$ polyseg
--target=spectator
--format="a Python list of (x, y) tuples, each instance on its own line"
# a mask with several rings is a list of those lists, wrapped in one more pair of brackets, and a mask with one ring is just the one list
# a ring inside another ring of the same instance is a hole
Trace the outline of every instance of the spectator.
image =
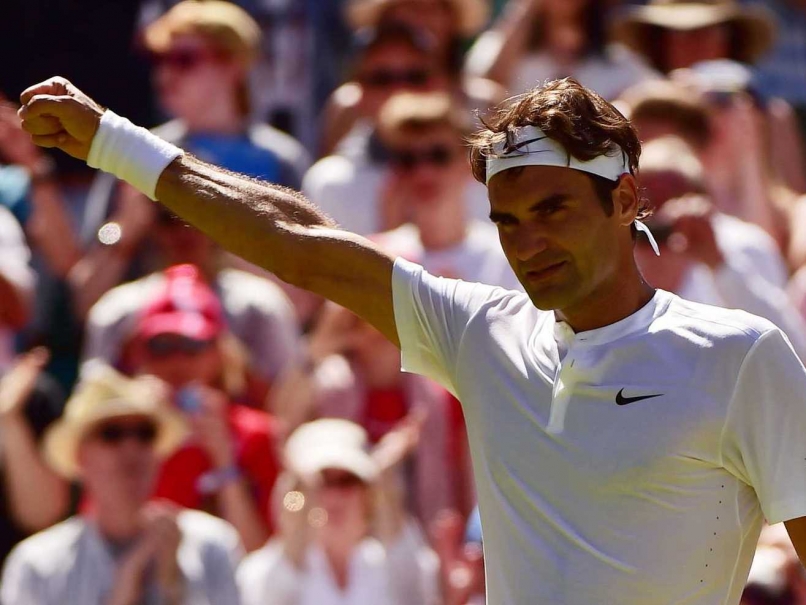
[(166, 273), (165, 288), (145, 307), (133, 336), (130, 355), (134, 372), (153, 375), (165, 381), (172, 389), (174, 401), (191, 427), (190, 439), (163, 463), (154, 493), (186, 507), (205, 509), (229, 521), (238, 531), (247, 550), (253, 550), (265, 542), (271, 530), (270, 496), (278, 470), (275, 449), (276, 428), (272, 419), (265, 413), (234, 402), (233, 395), (240, 383), (231, 359), (227, 357), (225, 326), (220, 303), (194, 267), (185, 265), (171, 268)]
[(757, 236), (745, 223), (717, 212), (704, 192), (701, 167), (693, 153), (679, 139), (661, 138), (646, 144), (642, 156), (641, 181), (656, 212), (647, 223), (654, 231), (662, 252), (658, 257), (647, 245), (647, 241), (642, 235), (635, 252), (639, 265), (650, 283), (692, 301), (740, 309), (765, 317), (780, 327), (789, 337), (801, 358), (806, 360), (806, 326), (782, 289), (762, 278), (759, 268), (766, 260), (757, 253), (764, 245), (752, 239)]
[[(221, 300), (229, 329), (245, 347), (248, 353), (249, 366), (260, 381), (269, 385), (289, 360), (295, 356), (300, 337), (293, 308), (284, 294), (278, 287), (265, 279), (240, 270), (223, 267), (224, 261), (218, 248), (208, 237), (163, 209), (156, 209), (156, 218), (152, 234), (156, 250), (162, 257), (160, 265), (167, 266), (189, 263), (198, 267), (207, 282)], [(157, 272), (143, 278), (114, 288), (101, 297), (88, 314), (84, 355), (85, 360), (99, 359), (113, 365), (121, 365), (124, 346), (137, 324), (141, 310), (166, 287), (165, 273)], [(114, 263), (119, 258), (114, 249), (124, 243), (111, 241), (107, 247), (111, 248), (109, 263)], [(97, 275), (100, 282), (104, 276)], [(263, 399), (259, 396), (258, 406)]]
[(281, 511), (281, 537), (245, 559), (237, 574), (244, 604), (299, 605), (362, 605), (367, 602), (382, 605), (429, 605), (438, 601), (436, 559), (406, 518), (399, 498), (392, 496), (384, 484), (388, 473), (417, 444), (416, 428), (408, 427), (387, 437), (373, 456), (368, 453), (365, 433), (355, 424), (342, 420), (328, 419), (302, 425), (288, 440), (284, 451), (290, 470), (278, 491), (277, 506)]
[[(391, 216), (384, 210), (384, 198), (387, 188), (391, 186), (389, 168), (389, 153), (382, 138), (374, 127), (384, 106), (392, 97), (405, 91), (389, 89), (384, 95), (384, 102), (373, 117), (373, 125), (367, 124), (365, 143), (350, 149), (345, 149), (344, 155), (336, 155), (324, 158), (315, 164), (306, 176), (303, 186), (305, 194), (344, 228), (365, 235), (387, 230), (399, 226), (400, 216)], [(465, 198), (471, 218), (486, 218), (489, 211), (485, 188), (470, 181), (463, 186), (467, 191)], [(470, 121), (470, 115), (458, 102), (451, 107), (458, 115), (456, 119)], [(408, 91), (414, 93), (445, 92), (430, 86), (430, 90)]]
[(520, 94), (545, 81), (571, 76), (608, 99), (614, 99), (625, 89), (643, 80), (657, 78), (658, 74), (631, 51), (621, 45), (607, 44), (607, 7), (604, 0), (513, 0), (492, 28), (480, 37), (468, 55), (467, 70), (473, 74), (490, 78), (500, 83), (512, 94)]
[[(30, 252), (21, 229), (11, 212), (0, 205), (0, 369), (9, 367), (14, 357), (15, 348), (14, 341), (14, 333), (23, 326), (30, 316), (30, 303), (35, 282), (35, 276), (30, 265)], [(0, 172), (1, 179), (4, 173)]]
[(66, 514), (69, 500), (67, 484), (47, 466), (40, 454), (38, 442), (45, 429), (60, 416), (64, 403), (61, 391), (56, 383), (41, 372), (49, 357), (45, 349), (38, 349), (21, 356), (0, 380), (0, 428), (2, 435), (0, 442), (0, 454), (2, 458), (0, 477), (4, 488), (0, 496), (0, 564), (14, 545), (30, 533), (42, 530), (57, 522)]
[(272, 392), (272, 411), (292, 429), (307, 421), (322, 417), (340, 418), (357, 423), (365, 429), (371, 442), (376, 443), (412, 414), (423, 414), (422, 439), (406, 469), (405, 478), (409, 505), (418, 518), (427, 526), (445, 508), (463, 508), (474, 499), (461, 412), (456, 408), (448, 393), (436, 385), (415, 375), (400, 372), (400, 352), (375, 329), (345, 309), (334, 304), (327, 304), (309, 336), (306, 358), (286, 373), (284, 381)]
[(502, 100), (505, 93), (498, 84), (489, 79), (467, 75), (463, 69), (463, 60), (467, 41), (479, 33), (488, 22), (490, 15), (490, 0), (348, 0), (345, 11), (347, 20), (356, 31), (366, 27), (382, 27), (399, 24), (427, 33), (435, 43), (434, 53), (437, 70), (447, 90), (455, 96), (458, 103), (471, 110), (485, 111)]
[(647, 59), (654, 68), (665, 74), (677, 69), (690, 67), (700, 62), (718, 59), (730, 59), (751, 65), (767, 52), (773, 44), (775, 33), (775, 24), (769, 12), (758, 6), (741, 6), (734, 0), (650, 0), (647, 5), (629, 8), (613, 26), (613, 36), (616, 40), (622, 42)]
[[(702, 173), (706, 190), (719, 210), (762, 228), (774, 238), (777, 249), (787, 251), (785, 234), (789, 231), (787, 221), (793, 210), (792, 193), (773, 179), (769, 148), (774, 145), (750, 99), (743, 93), (721, 93), (708, 95), (679, 83), (659, 83), (636, 87), (624, 93), (622, 106), (645, 141), (669, 134), (681, 137), (695, 150), (703, 168)], [(778, 270), (762, 273), (764, 277), (780, 287), (785, 283), (787, 272), (782, 265)]]
[(440, 72), (433, 58), (435, 42), (427, 33), (404, 25), (395, 24), (361, 30), (354, 35), (354, 64), (349, 80), (334, 92), (323, 116), (323, 136), (321, 150), (324, 155), (336, 153), (344, 155), (357, 152), (365, 144), (380, 108), (390, 96), (401, 90), (434, 90), (443, 85), (438, 77)]
[(446, 595), (445, 601), (446, 605), (485, 605), (485, 588), (484, 565), (480, 531), (480, 520), (477, 507), (469, 518), (468, 527), (474, 526), (473, 533), (468, 529), (467, 536), (463, 536), (464, 525), (461, 516), (454, 511), (444, 511), (431, 526), (432, 543), (439, 557), (442, 580)]
[(473, 201), (468, 192), (473, 179), (464, 151), (464, 137), (471, 133), (469, 117), (445, 93), (419, 94), (408, 93), (394, 96), (384, 107), (379, 120), (379, 131), (390, 155), (391, 174), (384, 188), (383, 210), (388, 224), (402, 226), (378, 235), (375, 239), (383, 246), (422, 265), (433, 274), (494, 285), (517, 290), (522, 289), (500, 248), (495, 227), (489, 221), (483, 222), (471, 217), (468, 207)]
[(160, 458), (167, 455), (181, 442), (185, 431), (182, 419), (172, 412), (157, 381), (147, 378), (129, 380), (107, 368), (99, 368), (91, 375), (87, 376), (68, 403), (65, 415), (47, 431), (44, 444), (45, 459), (65, 478), (80, 481), (93, 503), (93, 509), (38, 534), (19, 544), (7, 560), (2, 579), (0, 597), (4, 604), (35, 603), (42, 605), (84, 605), (91, 603), (125, 604), (143, 602), (202, 604), (239, 603), (233, 573), (241, 551), (236, 534), (227, 524), (199, 512), (177, 510), (169, 506), (148, 503)]
[[(306, 153), (298, 142), (268, 125), (251, 121), (247, 83), (248, 72), (257, 55), (261, 32), (253, 19), (241, 9), (230, 3), (216, 0), (201, 2), (188, 0), (178, 4), (144, 31), (145, 44), (154, 61), (154, 80), (160, 102), (175, 119), (157, 128), (159, 135), (205, 160), (254, 177), (297, 188), (309, 163)], [(101, 240), (82, 261), (71, 277), (82, 316), (102, 293), (129, 277), (136, 254), (146, 248), (147, 236), (153, 224), (155, 209), (150, 202), (130, 188), (121, 185), (111, 176), (102, 174), (96, 180), (90, 193), (83, 234), (84, 240), (95, 240), (95, 232), (112, 212), (109, 221), (115, 228), (114, 247)]]

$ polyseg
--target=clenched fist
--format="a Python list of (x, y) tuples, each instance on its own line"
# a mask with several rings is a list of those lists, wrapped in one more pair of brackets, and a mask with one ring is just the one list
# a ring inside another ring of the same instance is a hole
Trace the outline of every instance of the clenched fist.
[(82, 160), (87, 159), (93, 138), (105, 110), (93, 100), (65, 79), (60, 77), (53, 77), (24, 91), (21, 96), (21, 107), (18, 112), (24, 130), (31, 134), (33, 142), (42, 147), (60, 149), (72, 156)]

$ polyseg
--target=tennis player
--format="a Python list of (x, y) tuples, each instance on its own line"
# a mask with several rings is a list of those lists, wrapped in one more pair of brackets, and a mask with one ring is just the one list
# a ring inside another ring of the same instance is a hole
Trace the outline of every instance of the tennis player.
[(340, 230), (298, 193), (256, 181), (207, 165), (98, 105), (64, 79), (54, 78), (24, 91), (20, 116), (36, 144), (59, 148), (125, 180), (204, 231), (230, 250), (294, 283), (349, 307), (401, 346), (404, 370), (426, 374), (456, 394), (465, 407), (483, 525), (489, 603), (493, 605), (686, 604), (738, 604), (763, 520), (785, 523), (802, 561), (806, 555), (806, 372), (782, 332), (769, 322), (749, 314), (690, 303), (644, 282), (634, 261), (633, 246), (643, 210), (636, 184), (640, 147), (634, 128), (613, 106), (572, 80), (555, 81), (509, 103), (473, 141), (470, 154), (475, 176), (488, 185), (491, 211), (503, 248), (527, 294), (431, 276), (415, 264), (389, 257), (364, 238)]

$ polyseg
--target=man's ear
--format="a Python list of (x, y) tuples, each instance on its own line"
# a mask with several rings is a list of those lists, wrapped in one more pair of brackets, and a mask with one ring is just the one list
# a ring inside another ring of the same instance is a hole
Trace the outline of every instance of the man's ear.
[(614, 212), (619, 218), (620, 224), (624, 226), (632, 225), (638, 215), (640, 195), (639, 195), (637, 183), (634, 176), (630, 174), (620, 176), (619, 183), (613, 191), (613, 196)]

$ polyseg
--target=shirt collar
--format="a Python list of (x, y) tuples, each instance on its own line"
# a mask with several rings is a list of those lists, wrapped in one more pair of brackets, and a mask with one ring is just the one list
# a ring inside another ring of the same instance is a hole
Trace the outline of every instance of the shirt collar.
[(657, 289), (649, 302), (632, 314), (614, 323), (599, 328), (577, 333), (566, 323), (562, 321), (557, 321), (555, 316), (552, 312), (549, 322), (553, 324), (553, 334), (558, 345), (591, 346), (612, 342), (630, 334), (647, 328), (654, 320), (665, 312), (672, 299), (672, 294), (663, 290)]

